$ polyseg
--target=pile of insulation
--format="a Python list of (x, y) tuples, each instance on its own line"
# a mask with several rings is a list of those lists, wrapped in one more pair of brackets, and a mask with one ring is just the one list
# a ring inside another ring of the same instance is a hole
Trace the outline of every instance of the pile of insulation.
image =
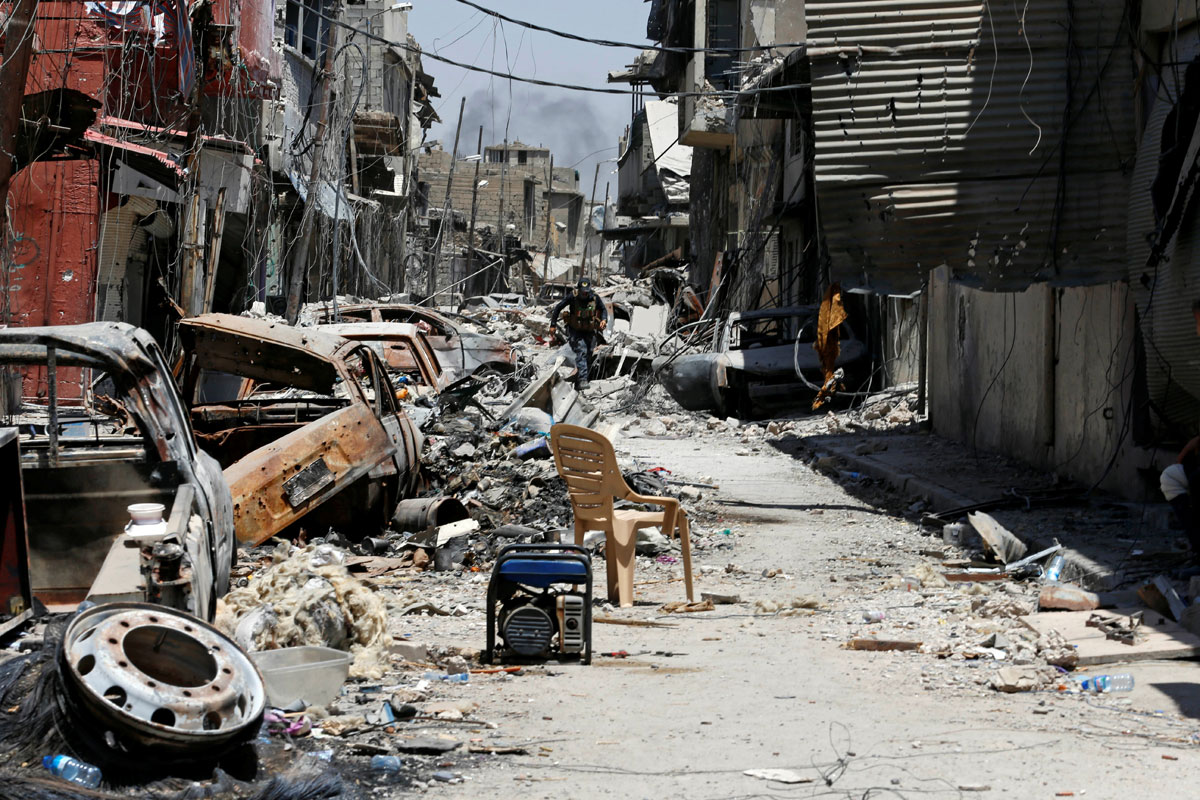
[(219, 602), (214, 625), (234, 638), (247, 652), (307, 645), (323, 646), (349, 651), (353, 656), (349, 676), (373, 680), (381, 679), (388, 664), (388, 649), (392, 641), (387, 629), (387, 605), (376, 592), (351, 575), (344, 565), (344, 552), (328, 545), (313, 545), (293, 551), (292, 545), (284, 543), (274, 550), (272, 566), (250, 578), (247, 586), (233, 590)]

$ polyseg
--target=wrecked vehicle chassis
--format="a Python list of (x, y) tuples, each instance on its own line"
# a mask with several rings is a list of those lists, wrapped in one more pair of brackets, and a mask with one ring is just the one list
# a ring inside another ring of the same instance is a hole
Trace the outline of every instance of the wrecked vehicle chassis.
[(239, 541), (255, 545), (301, 524), (322, 532), (329, 525), (377, 522), (385, 524), (397, 502), (413, 492), (419, 479), (421, 436), (410, 418), (400, 408), (385, 366), (369, 346), (323, 332), (230, 315), (212, 314), (181, 321), (179, 329), (184, 351), (182, 383), (199, 441), (223, 466), (233, 497), (234, 528)]
[[(155, 340), (145, 331), (122, 323), (94, 323), (68, 326), (0, 329), (0, 366), (8, 368), (9, 384), (23, 381), (28, 399), (9, 412), (8, 422), (19, 425), (23, 492), (27, 517), (28, 565), (32, 594), (52, 610), (72, 610), (82, 601), (150, 601), (211, 620), (217, 598), (227, 591), (235, 549), (231, 495), (219, 465), (197, 447), (185, 409)], [(147, 537), (124, 532), (131, 518), (126, 508), (135, 503), (160, 503), (167, 523)]]

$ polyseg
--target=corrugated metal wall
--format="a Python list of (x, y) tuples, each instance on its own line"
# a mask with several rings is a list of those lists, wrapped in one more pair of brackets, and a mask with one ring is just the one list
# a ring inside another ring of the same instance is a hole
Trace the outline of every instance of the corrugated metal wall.
[(1181, 436), (1192, 436), (1200, 419), (1200, 360), (1195, 357), (1199, 344), (1190, 304), (1200, 298), (1200, 222), (1195, 198), (1182, 221), (1173, 250), (1157, 269), (1146, 269), (1156, 220), (1149, 190), (1158, 170), (1163, 125), (1182, 89), (1184, 65), (1200, 54), (1200, 33), (1194, 28), (1180, 35), (1178, 43), (1168, 43), (1163, 49), (1161, 60), (1177, 65), (1164, 68), (1156, 92), (1150, 93), (1150, 107), (1130, 191), (1128, 209), (1128, 250), (1129, 278), (1144, 341), (1147, 389), (1160, 422)]
[(908, 293), (921, 287), (930, 269), (946, 263), (955, 279), (990, 289), (1016, 290), (1036, 280), (1098, 284), (1125, 274), (1125, 217), (1129, 168), (1134, 152), (1133, 70), (1122, 0), (1077, 0), (1070, 15), (1067, 0), (1008, 5), (966, 0), (845, 0), (806, 3), (812, 66), (817, 189), (823, 230), (835, 280), (884, 292)]

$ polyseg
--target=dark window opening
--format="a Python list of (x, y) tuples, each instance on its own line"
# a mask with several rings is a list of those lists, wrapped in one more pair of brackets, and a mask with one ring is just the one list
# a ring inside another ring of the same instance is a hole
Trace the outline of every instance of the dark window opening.
[(737, 47), (739, 30), (738, 19), (738, 0), (708, 0), (707, 15), (707, 48), (726, 48), (725, 52), (709, 52), (705, 59), (705, 76), (715, 88), (726, 90), (736, 87), (737, 82), (736, 77), (732, 74), (734, 67), (734, 54), (731, 49)]

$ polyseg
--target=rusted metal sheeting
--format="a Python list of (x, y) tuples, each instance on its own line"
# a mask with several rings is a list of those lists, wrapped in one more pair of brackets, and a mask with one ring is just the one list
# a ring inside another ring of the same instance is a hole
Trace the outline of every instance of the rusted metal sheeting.
[[(1066, 0), (1013, 7), (958, 0), (859, 0), (806, 4), (812, 65), (816, 179), (822, 222), (836, 280), (881, 291), (907, 293), (920, 288), (928, 271), (946, 262), (958, 280), (993, 289), (1016, 290), (1042, 278), (1067, 283), (1101, 283), (1121, 277), (1125, 260), (1124, 213), (1128, 182), (1120, 169), (1134, 153), (1131, 56), (1121, 28), (1125, 4), (1116, 0), (1075, 1), (1071, 17)], [(1068, 65), (1068, 28), (1073, 49)]]
[[(235, 532), (242, 543), (256, 545), (279, 533), (337, 493), (364, 478), (379, 465), (391, 461), (396, 446), (383, 436), (384, 431), (367, 404), (355, 403), (294, 431), (249, 454), (225, 470), (233, 498)], [(292, 479), (307, 470), (311, 480), (293, 483)]]

